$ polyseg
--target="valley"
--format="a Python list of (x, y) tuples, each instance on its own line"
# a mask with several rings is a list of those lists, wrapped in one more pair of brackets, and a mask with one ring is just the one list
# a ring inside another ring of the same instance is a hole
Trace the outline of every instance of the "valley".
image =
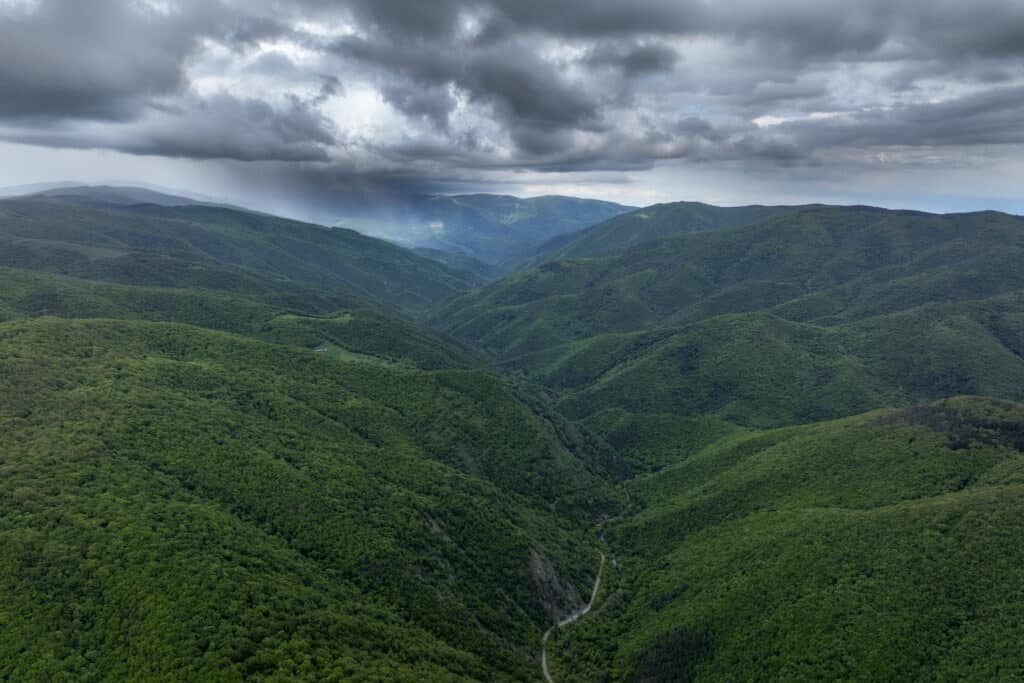
[[(0, 517), (0, 675), (11, 680), (530, 680), (567, 681), (1009, 679), (1024, 674), (1017, 644), (1023, 594), (1024, 393), (1024, 218), (1000, 213), (933, 214), (858, 206), (721, 207), (684, 202), (630, 210), (597, 205), (593, 223), (529, 232), (480, 250), (411, 249), (357, 233), (139, 191), (66, 189), (0, 200)], [(458, 199), (480, 211), (507, 199)]]

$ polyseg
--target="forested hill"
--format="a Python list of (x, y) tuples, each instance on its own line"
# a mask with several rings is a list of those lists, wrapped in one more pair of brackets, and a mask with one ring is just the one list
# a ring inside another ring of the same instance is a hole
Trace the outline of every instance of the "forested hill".
[[(74, 196), (0, 200), (0, 678), (15, 680), (262, 680), (531, 681), (541, 678), (541, 643), (555, 681), (878, 680), (1013, 680), (1024, 677), (1018, 644), (1024, 449), (1024, 219), (999, 213), (940, 215), (859, 207), (713, 207), (691, 204), (653, 206), (580, 232), (536, 268), (478, 287), (495, 269), (463, 253), (414, 252), (365, 236), (222, 207), (83, 202)], [(586, 604), (598, 570), (602, 576), (592, 609), (569, 626), (551, 627)]]
[(598, 614), (553, 634), (547, 646), (552, 677), (559, 681), (1016, 679), (1024, 675), (1012, 616), (1020, 609), (1019, 507), (1024, 376), (1024, 218), (994, 212), (942, 215), (861, 207), (790, 207), (774, 215), (736, 214), (736, 224), (695, 221), (689, 206), (643, 208), (562, 241), (539, 266), (454, 299), (434, 320), (439, 328), (489, 352), (509, 374), (543, 386), (560, 413), (604, 437), (631, 466), (630, 512), (608, 530), (609, 555), (618, 559), (602, 582)]
[(454, 300), (435, 320), (440, 327), (495, 353), (500, 359), (516, 358), (603, 333), (633, 332), (697, 322), (721, 314), (764, 310), (789, 320), (830, 325), (902, 310), (931, 302), (986, 298), (1024, 286), (1024, 272), (1018, 266), (1024, 253), (1024, 218), (993, 212), (941, 215), (858, 207), (819, 207), (805, 209), (745, 227), (707, 230), (648, 242), (603, 256), (546, 263), (537, 269), (520, 273)]
[(642, 511), (615, 529), (613, 541), (622, 569), (607, 573), (602, 614), (560, 634), (548, 649), (558, 653), (553, 674), (558, 681), (902, 680), (1017, 680), (1024, 672), (1018, 637), (1019, 616), (1024, 606), (1024, 544), (1024, 405), (974, 398), (952, 399), (908, 409), (884, 410), (833, 422), (729, 436), (630, 486)]
[(0, 671), (12, 680), (269, 678), (419, 680), (528, 680), (538, 665), (533, 646), (548, 621), (571, 610), (594, 577), (585, 531), (615, 507), (609, 452), (493, 375), (475, 370), (424, 371), (378, 360), (263, 341), (177, 323), (44, 318), (0, 323), (0, 429), (4, 442), (0, 484), (1, 596), (5, 627), (0, 634)]
[(764, 206), (721, 207), (696, 202), (677, 202), (650, 206), (617, 216), (579, 231), (558, 236), (536, 247), (517, 264), (521, 271), (547, 262), (596, 256), (623, 250), (653, 240), (694, 232), (754, 224), (775, 217), (790, 214), (808, 207)]
[(550, 621), (571, 612), (594, 579), (592, 529), (622, 508), (616, 482), (626, 471), (608, 445), (561, 417), (536, 396), (489, 372), (483, 354), (383, 310), (389, 305), (412, 314), (466, 285), (442, 266), (395, 246), (351, 233), (218, 208), (137, 206), (115, 210), (38, 197), (0, 202), (4, 264), (0, 269), (0, 470), (1, 578), (0, 677), (18, 680), (228, 679), (529, 680), (539, 667), (539, 637)]
[(463, 270), (451, 270), (444, 265), (387, 242), (344, 229), (332, 229), (234, 209), (209, 206), (163, 206), (148, 203), (128, 206), (102, 206), (73, 199), (34, 196), (0, 200), (0, 266), (43, 270), (84, 278), (138, 285), (224, 289), (247, 292), (257, 289), (339, 291), (408, 314), (419, 315), (447, 298), (480, 282), (476, 276)]

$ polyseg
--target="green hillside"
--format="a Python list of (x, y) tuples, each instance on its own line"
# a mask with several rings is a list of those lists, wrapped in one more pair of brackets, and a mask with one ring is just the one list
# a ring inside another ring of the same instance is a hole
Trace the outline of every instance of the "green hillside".
[[(32, 193), (37, 196), (90, 205), (102, 206), (127, 207), (148, 204), (164, 206), (217, 205), (214, 203), (139, 187), (100, 185), (69, 185)], [(225, 208), (238, 208), (221, 205)]]
[(438, 261), (446, 266), (451, 270), (456, 272), (463, 271), (469, 274), (470, 278), (475, 278), (481, 283), (493, 280), (501, 275), (501, 268), (495, 265), (491, 265), (462, 252), (445, 251), (431, 248), (414, 248), (414, 252), (422, 256)]
[(487, 366), (486, 359), (458, 342), (401, 319), (381, 313), (368, 305), (344, 294), (283, 297), (257, 291), (248, 296), (214, 290), (130, 286), (68, 277), (42, 272), (0, 268), (0, 321), (46, 316), (179, 322), (215, 330), (227, 331), (278, 343), (320, 350), (345, 357), (405, 364), (426, 369)]
[(829, 324), (897, 311), (934, 301), (981, 299), (1024, 287), (1024, 272), (1018, 266), (1024, 256), (1024, 218), (991, 212), (945, 216), (859, 207), (827, 207), (807, 209), (748, 227), (704, 231), (646, 243), (605, 257), (554, 262), (492, 284), (455, 300), (435, 320), (440, 327), (505, 359), (546, 350), (557, 345), (603, 333), (636, 331), (698, 321), (717, 315), (771, 309), (778, 315), (793, 320)]
[(623, 430), (636, 429), (625, 416), (669, 415), (684, 419), (714, 416), (744, 427), (761, 428), (831, 419), (882, 406), (913, 403), (966, 393), (1024, 400), (1024, 295), (1016, 294), (981, 302), (935, 304), (839, 326), (826, 327), (788, 321), (763, 313), (718, 316), (668, 334), (644, 333), (597, 338), (574, 346), (575, 350), (534, 375), (535, 380), (561, 390), (560, 410), (569, 417), (607, 425), (601, 429), (621, 448), (642, 447), (640, 434), (627, 435)]
[(487, 373), (474, 370), (427, 372), (374, 363), (346, 362), (325, 354), (177, 324), (44, 318), (0, 324), (0, 429), (4, 435), (0, 532), (5, 550), (0, 566), (3, 626), (0, 647), (3, 676), (17, 680), (177, 678), (344, 678), (375, 675), (397, 680), (520, 679), (533, 674), (540, 630), (549, 617), (572, 609), (595, 569), (584, 533), (616, 505), (609, 479), (614, 457), (583, 434)]
[(599, 256), (630, 248), (649, 241), (695, 232), (755, 224), (777, 216), (787, 215), (808, 207), (764, 206), (719, 207), (697, 202), (676, 202), (646, 207), (620, 215), (580, 231), (558, 236), (536, 247), (518, 264), (520, 269), (536, 267), (545, 262)]
[(604, 610), (557, 636), (554, 671), (560, 681), (633, 680), (1015, 680), (1024, 675), (1017, 634), (1024, 601), (1024, 545), (1024, 406), (966, 397), (906, 410), (888, 410), (838, 421), (729, 438), (630, 486), (643, 511), (610, 534), (620, 568), (603, 595)]
[(391, 244), (342, 229), (330, 229), (274, 217), (218, 207), (140, 205), (128, 207), (104, 207), (42, 197), (0, 200), (0, 266), (25, 268), (125, 284), (185, 288), (223, 289), (240, 293), (267, 292), (289, 293), (303, 300), (309, 295), (339, 291), (408, 314), (419, 314), (479, 281), (472, 274), (448, 270), (444, 265)]
[[(545, 649), (554, 681), (801, 680), (1011, 680), (1024, 676), (1016, 635), (1022, 610), (1024, 446), (1024, 219), (993, 212), (943, 216), (857, 207), (717, 207), (667, 204), (624, 216), (564, 241), (559, 259), (469, 291), (496, 271), (463, 254), (412, 251), (353, 233), (212, 206), (87, 205), (74, 197), (0, 200), (0, 542), (0, 678), (15, 680), (539, 680), (544, 631), (585, 604), (600, 565), (602, 582), (593, 610), (575, 623), (552, 630)], [(492, 198), (464, 198), (463, 210), (508, 215)]]
[(832, 419), (888, 405), (901, 405), (959, 394), (982, 394), (1019, 401), (1024, 383), (1024, 302), (1021, 298), (1024, 219), (992, 212), (945, 216), (864, 208), (809, 208), (753, 226), (706, 231), (648, 243), (604, 257), (547, 263), (538, 269), (513, 276), (455, 300), (436, 318), (441, 328), (493, 353), (505, 369), (557, 392), (559, 410), (597, 430), (637, 466), (657, 468), (738, 427), (762, 428)]
[[(4, 635), (0, 644), (3, 677), (19, 680), (102, 680), (140, 678), (471, 680), (524, 680), (537, 669), (539, 634), (550, 620), (575, 608), (594, 573), (591, 528), (619, 506), (614, 480), (623, 470), (612, 451), (529, 395), (486, 371), (483, 357), (457, 342), (385, 313), (353, 294), (357, 277), (378, 277), (376, 301), (401, 294), (400, 283), (450, 283), (449, 271), (392, 246), (348, 233), (216, 209), (184, 218), (175, 208), (138, 206), (122, 211), (37, 199), (3, 203), (7, 265), (0, 269), (0, 431), (4, 436), (1, 530), (8, 551), (1, 565)], [(395, 257), (394, 268), (426, 263), (424, 272), (402, 272), (395, 285), (374, 259)], [(303, 242), (336, 251), (315, 259), (293, 246)]]

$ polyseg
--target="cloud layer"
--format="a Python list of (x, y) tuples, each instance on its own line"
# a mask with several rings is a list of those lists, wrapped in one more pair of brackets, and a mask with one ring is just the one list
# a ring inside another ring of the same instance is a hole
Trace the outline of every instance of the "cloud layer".
[(1024, 5), (1015, 1), (795, 2), (675, 0), (433, 0), (91, 0), (0, 0), (0, 140), (61, 148), (110, 149), (137, 155), (266, 164), (328, 187), (360, 177), (431, 183), (485, 178), (499, 183), (514, 174), (624, 173), (679, 163), (719, 168), (741, 166), (749, 172), (795, 173), (794, 169), (885, 169), (934, 165), (978, 166), (1016, 154), (1024, 138)]

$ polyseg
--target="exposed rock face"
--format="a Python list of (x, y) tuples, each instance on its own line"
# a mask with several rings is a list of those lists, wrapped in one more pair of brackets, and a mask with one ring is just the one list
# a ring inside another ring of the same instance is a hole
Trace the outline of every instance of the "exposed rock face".
[(576, 610), (583, 601), (575, 586), (565, 578), (560, 575), (547, 557), (531, 548), (530, 554), (531, 574), (543, 609), (555, 620), (559, 620)]

